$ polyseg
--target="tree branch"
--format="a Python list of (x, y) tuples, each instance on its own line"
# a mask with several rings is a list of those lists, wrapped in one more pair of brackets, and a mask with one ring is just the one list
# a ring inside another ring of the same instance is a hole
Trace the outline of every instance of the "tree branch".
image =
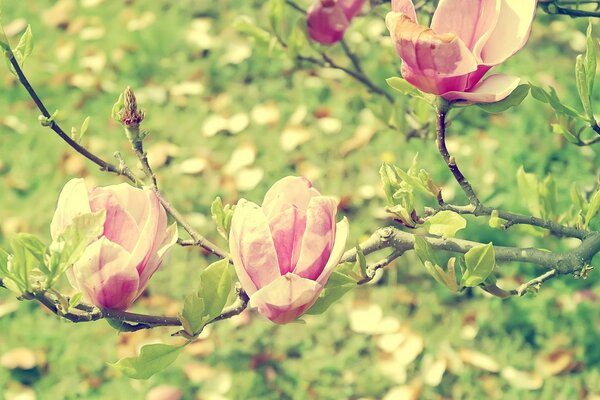
[(464, 206), (456, 206), (445, 203), (441, 190), (438, 194), (437, 199), (440, 206), (434, 213), (444, 210), (450, 210), (460, 214), (468, 214), (476, 216), (489, 216), (496, 211), (499, 217), (508, 221), (507, 227), (520, 224), (536, 226), (547, 229), (553, 234), (560, 237), (571, 237), (583, 239), (591, 233), (583, 230), (558, 224), (553, 221), (530, 216), (522, 215), (493, 208), (484, 206), (477, 196), (473, 188), (459, 168), (454, 157), (450, 155), (446, 145), (446, 118), (450, 105), (447, 101), (440, 99), (437, 110), (436, 141), (439, 152), (446, 163), (448, 168), (469, 200), (470, 205)]
[(9, 50), (5, 50), (5, 54), (13, 68), (21, 84), (27, 91), (29, 95), (36, 105), (39, 110), (45, 118), (50, 120), (47, 126), (52, 130), (64, 141), (77, 152), (101, 168), (101, 170), (110, 172), (119, 175), (124, 176), (130, 180), (134, 185), (139, 186), (141, 185), (140, 181), (128, 170), (114, 165), (93, 154), (74, 140), (53, 120), (51, 120), (52, 117), (48, 110), (24, 74), (14, 54)]

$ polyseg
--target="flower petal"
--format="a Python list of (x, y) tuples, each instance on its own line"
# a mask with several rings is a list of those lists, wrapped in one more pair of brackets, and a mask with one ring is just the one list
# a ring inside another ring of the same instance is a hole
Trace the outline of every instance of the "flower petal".
[(463, 41), (453, 33), (436, 34), (433, 30), (417, 24), (405, 15), (400, 13), (391, 12), (386, 15), (386, 24), (396, 45), (396, 49), (403, 61), (413, 72), (430, 77), (453, 77), (467, 74), (477, 69), (477, 63), (475, 58)]
[(392, 0), (391, 4), (391, 8), (393, 12), (405, 14), (409, 18), (416, 23), (418, 22), (416, 13), (414, 5), (412, 0)]
[(141, 275), (149, 260), (155, 252), (157, 247), (162, 241), (163, 236), (166, 231), (168, 222), (166, 213), (154, 192), (147, 188), (140, 190), (144, 196), (141, 206), (145, 208), (145, 212), (144, 219), (138, 224), (140, 231), (135, 248), (132, 251), (132, 260), (136, 263), (139, 274)]
[(111, 242), (117, 243), (130, 252), (133, 250), (138, 240), (140, 233), (136, 222), (128, 211), (122, 207), (118, 200), (110, 191), (100, 187), (91, 190), (89, 197), (89, 202), (91, 210), (95, 212), (103, 209), (106, 210), (106, 216), (103, 235), (108, 238)]
[(261, 208), (253, 203), (242, 199), (237, 203), (232, 221), (229, 241), (230, 251), (238, 278), (245, 291), (250, 295), (258, 289), (266, 286), (281, 276), (279, 268), (277, 255), (267, 220)]
[[(456, 34), (478, 58), (481, 51), (481, 46), (485, 43), (495, 27), (497, 23), (500, 12), (501, 0), (441, 0), (438, 5), (432, 18), (431, 29), (437, 33), (441, 34), (450, 32)], [(480, 46), (476, 51), (476, 45)]]
[(323, 286), (325, 286), (331, 274), (340, 261), (344, 253), (349, 233), (349, 225), (348, 220), (344, 217), (336, 226), (336, 232), (333, 247), (331, 251), (330, 257), (320, 276), (317, 278), (317, 282)]
[(496, 65), (501, 63), (521, 49), (525, 44), (529, 37), (537, 3), (537, 0), (502, 0), (501, 8), (496, 27), (486, 42), (481, 53), (481, 57), (484, 63), (488, 65)]
[(166, 229), (164, 236), (161, 242), (156, 241), (155, 245), (151, 252), (151, 256), (141, 271), (138, 271), (140, 275), (139, 292), (144, 292), (149, 280), (158, 269), (162, 263), (163, 259), (167, 256), (171, 249), (177, 243), (178, 235), (177, 224), (174, 223)]
[(329, 258), (334, 243), (335, 233), (335, 218), (337, 207), (337, 201), (330, 197), (321, 196), (311, 199), (306, 216), (306, 227), (302, 240), (300, 253), (297, 265), (295, 266), (294, 273), (304, 278), (315, 280), (320, 276)]
[(283, 178), (278, 181), (269, 189), (265, 195), (262, 205), (263, 210), (268, 219), (274, 215), (282, 212), (292, 205), (303, 211), (307, 210), (310, 199), (316, 196), (320, 196), (320, 194), (316, 189), (312, 187), (312, 183), (307, 179), (303, 177), (288, 176)]
[(359, 14), (366, 0), (338, 0), (348, 20), (349, 21), (357, 15)]
[(104, 187), (102, 189), (111, 193), (116, 197), (118, 202), (123, 208), (128, 210), (138, 225), (141, 226), (147, 217), (148, 212), (147, 205), (147, 195), (145, 190), (139, 189), (125, 183), (116, 185), (112, 185)]
[(316, 282), (311, 280), (302, 278), (294, 274), (290, 273), (276, 279), (270, 284), (261, 289), (250, 296), (250, 306), (258, 308), (258, 312), (274, 322), (281, 324), (287, 323), (292, 321), (302, 314), (314, 303), (322, 290), (323, 286)]
[(306, 212), (294, 206), (290, 206), (282, 212), (276, 214), (268, 221), (275, 248), (277, 253), (281, 275), (292, 272), (299, 258), (303, 235), (306, 227)]
[(83, 179), (79, 178), (70, 180), (63, 188), (60, 194), (55, 212), (50, 226), (51, 236), (53, 240), (57, 238), (76, 216), (91, 213), (88, 197), (88, 191)]
[(73, 265), (71, 279), (76, 281), (75, 287), (82, 291), (86, 299), (99, 307), (124, 310), (137, 298), (139, 278), (136, 269), (130, 262), (129, 253), (122, 247), (115, 243), (111, 242), (106, 238), (102, 238), (88, 246), (79, 260)]
[(473, 88), (467, 92), (447, 92), (441, 96), (448, 100), (464, 100), (479, 103), (492, 103), (505, 99), (519, 84), (520, 78), (505, 74), (496, 74), (488, 77), (479, 83)]

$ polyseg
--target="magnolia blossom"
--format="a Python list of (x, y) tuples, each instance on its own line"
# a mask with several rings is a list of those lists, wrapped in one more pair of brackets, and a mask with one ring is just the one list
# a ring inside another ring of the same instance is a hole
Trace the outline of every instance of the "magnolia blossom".
[(397, 51), (403, 61), (402, 74), (406, 80), (422, 91), (439, 95), (448, 100), (463, 100), (486, 103), (495, 102), (505, 98), (519, 85), (519, 78), (505, 74), (496, 74), (483, 79), (484, 75), (492, 68), (506, 60), (522, 48), (528, 39), (536, 7), (537, 0), (440, 0), (429, 28), (418, 24), (414, 6), (411, 0), (392, 0), (392, 11), (386, 16), (386, 23), (396, 46)]
[(331, 45), (341, 40), (351, 21), (361, 10), (365, 0), (316, 0), (308, 11), (307, 21), (308, 31), (310, 38), (315, 41), (325, 45)]
[(261, 207), (243, 199), (237, 203), (232, 221), (229, 241), (231, 254), (239, 280), (250, 297), (250, 306), (258, 308), (259, 312), (274, 322), (283, 324), (292, 321), (309, 309), (315, 302), (342, 256), (348, 236), (348, 221), (344, 218), (337, 225), (335, 221), (337, 202), (333, 198), (320, 195), (307, 179), (300, 177), (286, 177), (274, 184), (266, 194)]
[(67, 272), (68, 280), (72, 286), (83, 294), (85, 299), (99, 307), (122, 310), (127, 309), (146, 287), (150, 278), (160, 266), (163, 259), (177, 240), (177, 228), (175, 224), (167, 226), (167, 215), (155, 194), (149, 189), (138, 189), (126, 184), (87, 189), (83, 179), (73, 179), (67, 183), (60, 194), (56, 210), (51, 225), (51, 237), (56, 240), (76, 216), (106, 210), (103, 235), (88, 245), (80, 259)]

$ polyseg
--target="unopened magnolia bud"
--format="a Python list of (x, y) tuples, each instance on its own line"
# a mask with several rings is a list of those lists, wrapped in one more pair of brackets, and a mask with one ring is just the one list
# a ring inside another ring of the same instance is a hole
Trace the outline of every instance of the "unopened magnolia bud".
[(130, 86), (123, 92), (123, 107), (121, 115), (121, 122), (125, 129), (127, 137), (131, 143), (135, 144), (141, 140), (139, 127), (145, 116), (143, 112), (138, 109), (136, 98), (134, 93)]

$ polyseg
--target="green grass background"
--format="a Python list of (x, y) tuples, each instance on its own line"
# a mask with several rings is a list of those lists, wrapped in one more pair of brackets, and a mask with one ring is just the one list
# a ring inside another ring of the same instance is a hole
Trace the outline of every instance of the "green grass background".
[[(5, 26), (17, 26), (21, 18), (32, 26), (36, 46), (24, 69), (51, 110), (60, 109), (59, 120), (64, 127), (79, 126), (86, 116), (91, 116), (91, 126), (84, 143), (106, 159), (119, 150), (130, 166), (136, 165), (120, 127), (109, 116), (119, 92), (128, 85), (137, 90), (147, 118), (143, 126), (151, 132), (145, 146), (159, 153), (170, 146), (177, 151), (156, 171), (164, 192), (201, 232), (225, 247), (210, 221), (209, 206), (216, 195), (233, 204), (240, 196), (258, 202), (273, 181), (290, 174), (308, 174), (323, 193), (338, 196), (351, 223), (351, 244), (386, 222), (378, 172), (381, 161), (391, 161), (406, 169), (418, 151), (420, 161), (459, 203), (463, 200), (436, 151), (433, 138), (405, 140), (404, 133), (390, 129), (373, 116), (383, 102), (343, 75), (295, 64), (279, 52), (257, 45), (233, 28), (233, 20), (245, 14), (267, 28), (265, 4), (261, 1), (70, 1), (30, 0), (4, 2), (2, 21)], [(19, 392), (40, 399), (143, 399), (151, 388), (166, 383), (182, 389), (186, 399), (381, 399), (397, 387), (421, 387), (422, 399), (577, 399), (600, 395), (600, 332), (597, 270), (585, 281), (562, 277), (546, 284), (539, 294), (502, 301), (475, 291), (456, 297), (435, 283), (411, 253), (396, 261), (377, 284), (355, 290), (323, 316), (307, 318), (307, 324), (276, 326), (259, 317), (215, 324), (193, 352), (184, 353), (172, 367), (147, 381), (133, 381), (118, 374), (107, 365), (146, 341), (168, 340), (169, 330), (119, 335), (103, 321), (76, 325), (61, 321), (30, 302), (18, 302), (7, 292), (0, 293), (0, 305), (6, 310), (0, 318), (0, 357), (19, 346), (37, 352), (40, 366), (27, 372), (0, 367), (0, 398), (15, 399)], [(493, 117), (477, 109), (464, 110), (452, 123), (448, 140), (463, 170), (486, 204), (526, 213), (516, 188), (515, 172), (521, 165), (541, 178), (552, 173), (558, 185), (560, 210), (567, 211), (572, 182), (589, 191), (597, 180), (598, 148), (577, 148), (551, 133), (549, 123), (554, 116), (549, 108), (528, 97), (520, 107)], [(6, 68), (0, 76), (0, 241), (4, 246), (13, 233), (24, 230), (49, 239), (49, 224), (60, 188), (72, 177), (87, 176), (90, 183), (113, 184), (123, 181), (83, 161), (37, 121), (38, 111)], [(587, 21), (547, 16), (539, 12), (528, 47), (500, 68), (541, 86), (554, 85), (566, 103), (577, 105), (573, 60), (580, 50)], [(543, 387), (527, 391), (497, 373), (472, 366), (446, 371), (440, 385), (420, 385), (428, 370), (423, 359), (449, 357), (447, 348), (476, 350), (493, 358), (499, 366), (539, 373), (537, 359), (558, 349), (570, 353), (576, 369), (556, 376), (543, 377)], [(349, 322), (353, 309), (375, 304), (424, 341), (424, 351), (406, 367), (407, 379), (382, 373), (380, 367), (388, 357), (376, 344), (381, 335), (354, 333)], [(175, 314), (182, 299), (194, 289), (194, 279), (209, 261), (195, 249), (178, 248), (153, 280), (148, 295), (134, 310)], [(386, 78), (398, 74), (399, 62), (383, 26), (384, 6), (368, 17), (357, 19), (346, 36), (372, 80), (384, 88)], [(469, 227), (459, 236), (486, 243), (542, 247), (558, 251), (573, 245), (516, 228), (506, 232), (490, 229), (484, 221), (469, 220)], [(240, 190), (234, 177), (222, 172), (235, 150), (246, 145), (257, 150), (248, 174), (264, 174), (251, 190)], [(204, 122), (217, 114), (227, 118), (239, 113), (249, 116), (249, 126), (238, 134), (204, 135)], [(289, 152), (282, 150), (280, 137), (293, 113), (306, 112), (300, 124), (312, 137)], [(501, 266), (502, 283), (513, 285), (536, 274), (534, 266), (510, 264)], [(340, 149), (362, 124), (374, 130), (370, 143), (342, 156)], [(263, 103), (278, 111), (280, 117), (265, 126), (255, 122), (251, 111)], [(197, 158), (207, 161), (200, 174), (182, 174), (182, 162)], [(335, 119), (342, 127), (336, 133), (323, 133), (323, 113)], [(185, 88), (201, 82), (201, 94), (179, 95), (171, 89), (183, 83)], [(151, 22), (139, 30), (130, 30), (132, 23)], [(63, 18), (65, 23), (54, 27), (51, 18)], [(69, 7), (57, 13), (56, 4)]]

